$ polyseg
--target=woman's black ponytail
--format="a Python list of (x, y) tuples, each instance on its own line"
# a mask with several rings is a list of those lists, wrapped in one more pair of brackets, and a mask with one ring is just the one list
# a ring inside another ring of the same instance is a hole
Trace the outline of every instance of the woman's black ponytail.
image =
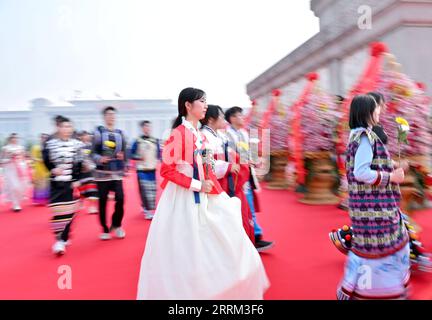
[(173, 124), (172, 129), (174, 129), (180, 125), (182, 124), (182, 115), (179, 114), (175, 120), (174, 120)]

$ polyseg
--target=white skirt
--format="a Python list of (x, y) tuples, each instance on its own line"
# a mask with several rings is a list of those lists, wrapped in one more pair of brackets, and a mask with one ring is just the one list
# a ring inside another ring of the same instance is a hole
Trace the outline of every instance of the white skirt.
[(410, 277), (410, 247), (408, 243), (399, 251), (391, 255), (377, 259), (369, 259), (357, 256), (353, 252), (349, 252), (347, 261), (345, 267), (345, 272), (344, 277), (338, 289), (337, 294), (339, 299), (347, 299), (347, 295), (341, 292), (344, 290), (351, 293), (354, 299), (405, 299), (408, 293), (407, 287)]
[(241, 299), (254, 300), (263, 299), (263, 295), (269, 284), (260, 256), (244, 230), (242, 223), (241, 210), (241, 201), (237, 198), (231, 198), (225, 193), (218, 195), (207, 195), (200, 193), (201, 204), (195, 204), (193, 192), (168, 181), (159, 202), (150, 227), (145, 249), (142, 259), (138, 287), (137, 299), (184, 300), (196, 300)]
[[(5, 198), (3, 198), (3, 201), (8, 202), (12, 202), (18, 204), (23, 201), (26, 196), (27, 190), (30, 184), (27, 175), (22, 176), (18, 173), (20, 169), (24, 174), (27, 174), (27, 166), (23, 161), (18, 164), (10, 163), (5, 164), (3, 168), (3, 185)], [(20, 168), (17, 167), (19, 164)]]

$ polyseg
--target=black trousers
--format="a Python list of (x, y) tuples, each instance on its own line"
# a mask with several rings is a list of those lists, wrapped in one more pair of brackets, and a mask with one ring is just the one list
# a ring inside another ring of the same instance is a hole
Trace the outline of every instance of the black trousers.
[[(100, 223), (102, 227), (104, 232), (107, 233), (113, 228), (117, 228), (121, 226), (124, 213), (124, 197), (123, 184), (122, 180), (114, 180), (110, 181), (99, 181), (97, 182), (99, 198), (99, 211)], [(109, 191), (113, 191), (115, 194), (115, 209), (112, 218), (111, 228), (108, 228), (106, 221), (106, 209)]]
[(50, 181), (50, 199), (48, 207), (52, 210), (52, 217), (50, 221), (52, 228), (57, 240), (68, 241), (71, 229), (71, 225), (75, 216), (77, 200), (73, 198), (73, 193), (72, 182), (68, 181), (66, 182)]

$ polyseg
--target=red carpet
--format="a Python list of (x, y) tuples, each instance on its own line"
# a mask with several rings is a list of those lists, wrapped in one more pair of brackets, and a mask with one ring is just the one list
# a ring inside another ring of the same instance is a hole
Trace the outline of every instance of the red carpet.
[[(57, 258), (51, 252), (53, 239), (48, 222), (51, 213), (45, 208), (26, 205), (21, 213), (13, 213), (2, 203), (0, 210), (0, 299), (135, 299), (140, 263), (150, 222), (145, 220), (139, 211), (139, 205), (136, 181), (134, 176), (126, 180), (126, 213), (124, 224), (127, 235), (124, 240), (99, 241), (98, 236), (100, 231), (97, 216), (80, 213), (74, 223), (72, 233), (71, 244), (65, 256)], [(342, 275), (345, 257), (333, 248), (328, 238), (328, 233), (332, 228), (339, 227), (348, 222), (347, 214), (331, 206), (315, 207), (302, 205), (296, 201), (297, 195), (287, 191), (276, 191), (262, 190), (263, 213), (258, 214), (266, 239), (276, 240), (276, 247), (261, 255), (272, 285), (265, 295), (265, 299), (334, 299), (336, 286)], [(432, 274), (414, 274), (412, 279), (413, 299), (432, 299)], [(427, 249), (432, 250), (432, 210), (416, 213), (416, 220), (423, 228), (423, 241)], [(72, 273), (72, 289), (59, 290), (57, 283), (59, 277), (58, 268), (63, 265), (71, 266)]]

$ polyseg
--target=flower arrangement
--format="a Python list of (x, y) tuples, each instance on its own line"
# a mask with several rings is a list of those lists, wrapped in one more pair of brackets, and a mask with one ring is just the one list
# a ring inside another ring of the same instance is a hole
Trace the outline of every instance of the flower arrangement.
[(303, 138), (303, 152), (333, 151), (335, 147), (335, 139), (334, 137), (336, 125), (342, 114), (337, 110), (337, 106), (333, 97), (325, 92), (315, 84), (315, 87), (300, 110), (301, 116), (301, 131)]
[[(429, 100), (423, 89), (407, 76), (394, 67), (399, 65), (393, 63), (388, 69), (385, 69), (381, 72), (377, 90), (383, 94), (385, 98), (387, 109), (382, 112), (380, 118), (380, 122), (385, 129), (389, 136), (388, 143), (389, 152), (393, 155), (400, 154), (407, 156), (427, 155), (431, 154), (432, 137), (430, 133), (429, 125), (428, 121), (429, 117)], [(401, 126), (407, 126), (411, 133), (409, 138), (405, 137), (406, 143), (400, 145), (402, 134), (404, 128)], [(394, 121), (397, 114), (399, 122)]]
[(280, 101), (275, 111), (270, 120), (270, 150), (272, 151), (287, 150), (288, 148), (287, 141), (287, 137), (289, 129), (288, 112), (287, 114), (286, 109)]

